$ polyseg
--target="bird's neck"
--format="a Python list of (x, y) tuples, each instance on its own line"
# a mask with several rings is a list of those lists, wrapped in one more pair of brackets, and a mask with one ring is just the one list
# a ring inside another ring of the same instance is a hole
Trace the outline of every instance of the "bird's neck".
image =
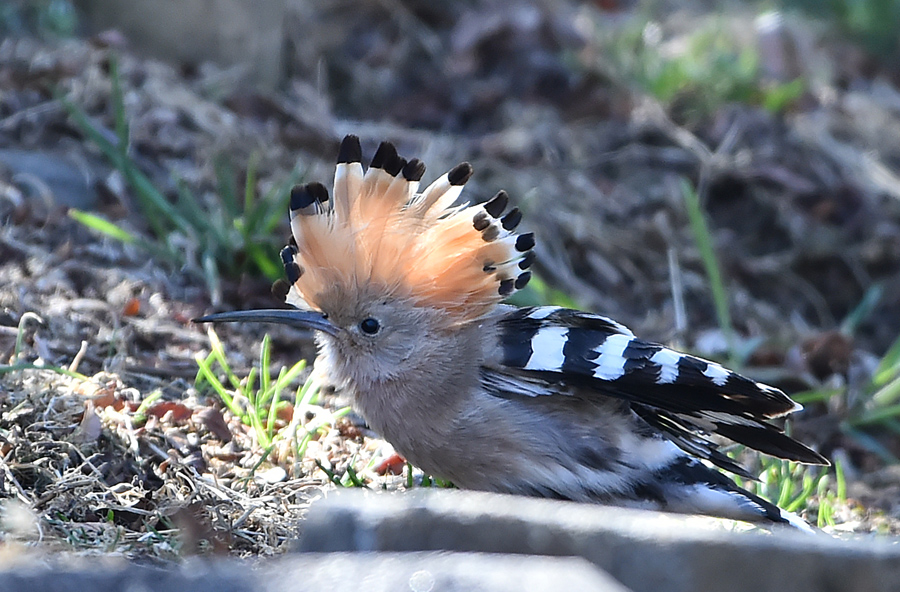
[(324, 373), (345, 388), (352, 398), (354, 407), (366, 420), (370, 427), (390, 442), (400, 452), (407, 455), (410, 448), (430, 441), (437, 445), (439, 440), (449, 437), (449, 432), (468, 402), (468, 395), (478, 387), (482, 348), (476, 328), (460, 330), (445, 338), (457, 342), (444, 344), (441, 348), (423, 347), (421, 354), (413, 356), (409, 365), (395, 375), (388, 378), (374, 379), (356, 372), (351, 361), (341, 359), (327, 342), (321, 343), (318, 363), (325, 363)]

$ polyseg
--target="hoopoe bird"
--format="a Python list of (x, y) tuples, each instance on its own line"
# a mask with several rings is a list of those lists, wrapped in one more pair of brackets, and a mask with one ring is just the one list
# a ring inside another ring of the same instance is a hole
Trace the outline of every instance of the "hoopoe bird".
[(627, 327), (603, 316), (551, 306), (517, 308), (501, 302), (529, 282), (535, 235), (515, 232), (522, 216), (502, 190), (483, 205), (455, 205), (473, 169), (468, 163), (458, 165), (419, 192), (425, 166), (419, 159), (404, 160), (390, 143), (382, 143), (364, 172), (359, 139), (351, 134), (341, 142), (332, 197), (320, 182), (295, 187), (290, 196), (292, 242), (280, 252), (288, 282), (281, 289), (292, 309), (253, 310), (210, 314), (196, 322), (251, 321), (280, 323), (315, 330), (323, 373), (350, 393), (355, 409), (397, 452), (424, 471), (463, 488), (710, 515), (743, 520), (808, 526), (798, 517), (739, 487), (718, 468), (747, 479), (755, 478), (721, 450), (716, 435), (776, 457), (811, 464), (829, 464), (825, 458), (766, 421), (802, 409), (778, 389), (750, 380), (715, 363), (637, 338)]

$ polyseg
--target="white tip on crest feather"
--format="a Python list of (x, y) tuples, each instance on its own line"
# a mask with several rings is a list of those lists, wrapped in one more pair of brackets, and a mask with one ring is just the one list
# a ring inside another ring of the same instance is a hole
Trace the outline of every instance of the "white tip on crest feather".
[(357, 196), (361, 189), (363, 177), (363, 169), (361, 163), (357, 162), (341, 163), (336, 166), (334, 182), (334, 207), (335, 215), (338, 219), (347, 220), (350, 212), (350, 204), (351, 196)]

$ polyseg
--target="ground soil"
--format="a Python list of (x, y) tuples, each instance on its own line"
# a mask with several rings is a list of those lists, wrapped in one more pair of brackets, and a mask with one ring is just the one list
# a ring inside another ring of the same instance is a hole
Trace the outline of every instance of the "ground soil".
[[(850, 500), (839, 508), (837, 530), (866, 533), (900, 531), (900, 441), (892, 421), (866, 425), (856, 421), (870, 406), (872, 372), (900, 332), (900, 97), (890, 65), (842, 41), (825, 42), (820, 27), (795, 18), (780, 32), (801, 51), (794, 74), (807, 82), (803, 95), (777, 114), (751, 102), (727, 102), (692, 112), (690, 95), (662, 102), (611, 66), (604, 34), (635, 16), (600, 1), (589, 9), (575, 4), (461, 3), (436, 12), (428, 3), (407, 2), (401, 17), (376, 2), (357, 12), (321, 10), (321, 36), (295, 40), (293, 68), (280, 92), (254, 93), (226, 70), (207, 64), (165, 64), (134, 54), (116, 33), (66, 40), (6, 39), (0, 43), (0, 349), (3, 363), (60, 367), (89, 378), (36, 369), (0, 373), (0, 494), (7, 498), (4, 538), (34, 548), (170, 560), (197, 552), (262, 556), (282, 552), (301, 531), (305, 508), (351, 469), (372, 489), (404, 487), (405, 476), (391, 476), (391, 449), (351, 414), (333, 421), (329, 414), (344, 405), (340, 392), (326, 392), (319, 405), (284, 413), (278, 427), (321, 426), (303, 457), (295, 456), (287, 439), (265, 454), (254, 434), (207, 389), (196, 389), (196, 356), (211, 350), (207, 332), (189, 319), (216, 309), (273, 306), (268, 280), (244, 272), (225, 277), (211, 292), (189, 232), (167, 238), (186, 254), (179, 265), (90, 230), (66, 215), (70, 207), (94, 212), (141, 237), (156, 240), (132, 188), (69, 115), (63, 100), (75, 104), (114, 139), (110, 58), (117, 59), (130, 131), (129, 155), (137, 167), (174, 201), (180, 182), (213, 205), (223, 169), (242, 195), (248, 163), (255, 162), (257, 196), (286, 179), (295, 166), (309, 179), (329, 182), (340, 136), (357, 133), (368, 155), (382, 138), (395, 142), (402, 154), (425, 159), (428, 181), (463, 159), (473, 163), (476, 173), (466, 190), (469, 200), (482, 201), (504, 187), (526, 214), (523, 226), (538, 235), (537, 275), (556, 292), (535, 291), (530, 298), (569, 298), (578, 306), (617, 318), (643, 336), (723, 359), (726, 353), (707, 278), (683, 202), (683, 182), (698, 188), (721, 264), (740, 351), (747, 352), (744, 371), (794, 393), (831, 389), (840, 394), (810, 404), (792, 423), (793, 434), (844, 465)], [(262, 327), (219, 328), (231, 366), (243, 377), (258, 360)], [(287, 328), (270, 329), (275, 369), (315, 354), (309, 336)], [(686, 15), (673, 10), (659, 23), (667, 39), (678, 40)], [(752, 30), (752, 14), (734, 17)], [(335, 41), (334, 27), (354, 33)], [(287, 238), (287, 216), (275, 234)]]

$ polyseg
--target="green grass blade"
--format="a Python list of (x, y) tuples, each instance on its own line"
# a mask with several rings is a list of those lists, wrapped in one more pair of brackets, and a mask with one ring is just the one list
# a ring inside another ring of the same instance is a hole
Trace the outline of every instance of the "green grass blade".
[(260, 353), (260, 389), (262, 392), (266, 392), (270, 390), (271, 383), (270, 368), (270, 338), (268, 334), (265, 334), (263, 338)]
[(266, 425), (269, 437), (273, 438), (275, 434), (275, 427), (278, 409), (283, 405), (280, 397), (282, 390), (280, 385), (286, 370), (283, 366), (279, 372), (278, 378), (272, 385), (270, 389), (265, 392), (265, 397), (267, 408), (267, 421)]
[(325, 473), (328, 478), (332, 483), (338, 487), (343, 487), (341, 482), (334, 472), (327, 468), (317, 459), (315, 461), (316, 466), (323, 472)]
[(681, 182), (682, 192), (693, 236), (697, 247), (700, 253), (710, 285), (719, 326), (726, 338), (732, 363), (736, 362), (734, 331), (729, 307), (727, 294), (722, 277), (718, 260), (713, 245), (713, 241), (706, 218), (697, 193), (687, 180), (682, 178)]
[(217, 193), (228, 217), (233, 220), (240, 216), (240, 212), (238, 207), (237, 188), (233, 176), (231, 167), (223, 157), (215, 158), (214, 167), (217, 183)]
[(247, 227), (252, 229), (255, 225), (255, 220), (250, 217), (251, 213), (255, 215), (254, 208), (254, 201), (256, 189), (257, 177), (256, 172), (259, 159), (258, 153), (254, 152), (249, 156), (245, 178), (243, 212), (246, 219)]
[(241, 382), (241, 386), (240, 391), (244, 397), (250, 401), (252, 410), (257, 413), (259, 410), (256, 404), (258, 399), (257, 395), (258, 391), (254, 387), (257, 379), (257, 375), (259, 372), (258, 368), (254, 367), (249, 370), (249, 371), (245, 380)]
[(883, 286), (879, 284), (874, 284), (866, 291), (858, 305), (845, 318), (841, 325), (840, 331), (846, 335), (853, 335), (861, 323), (871, 316), (878, 305), (881, 301), (883, 293)]
[(845, 502), (847, 498), (847, 492), (846, 479), (843, 467), (843, 463), (840, 458), (836, 458), (835, 461), (834, 468), (836, 479), (836, 492), (837, 498), (841, 503)]
[[(302, 406), (312, 405), (317, 398), (319, 390), (319, 385), (314, 379), (313, 375), (311, 374), (301, 387), (297, 391), (295, 398), (295, 409)], [(306, 368), (306, 361), (301, 359), (291, 370), (296, 371), (298, 375)]]
[(85, 226), (95, 231), (120, 241), (127, 244), (133, 244), (138, 241), (135, 236), (118, 226), (96, 215), (72, 208), (68, 210), (68, 216)]
[(358, 476), (352, 465), (356, 457), (354, 456), (348, 464), (345, 474), (345, 479), (341, 481), (343, 486), (348, 487), (367, 488), (367, 487)]
[(195, 355), (195, 360), (198, 366), (198, 374), (194, 384), (199, 384), (203, 380), (212, 388), (232, 414), (239, 417), (242, 415), (242, 411), (235, 403), (233, 398), (212, 370), (211, 365), (214, 357), (210, 356), (203, 358), (199, 353)]
[(245, 249), (249, 258), (264, 276), (273, 281), (282, 277), (284, 270), (280, 264), (275, 261), (281, 261), (265, 248), (257, 244), (248, 242), (245, 246)]
[(880, 407), (864, 413), (858, 417), (850, 418), (846, 420), (849, 425), (855, 427), (880, 423), (888, 419), (895, 419), (900, 417), (900, 403), (883, 407)]
[(255, 406), (251, 406), (252, 408), (251, 412), (246, 415), (247, 421), (253, 430), (261, 447), (268, 447), (271, 443), (266, 430), (262, 423), (261, 417), (256, 411)]
[[(112, 85), (111, 96), (115, 129), (115, 133), (117, 138), (120, 168), (134, 190), (137, 197), (149, 207), (156, 208), (165, 214), (173, 223), (185, 232), (191, 225), (186, 221), (140, 170), (135, 165), (128, 153), (128, 148), (130, 141), (129, 127), (124, 104), (124, 99), (117, 59), (111, 55), (110, 62), (110, 78)], [(158, 234), (160, 238), (165, 237), (165, 231)]]
[(71, 371), (65, 368), (54, 366), (37, 365), (28, 363), (18, 363), (11, 365), (0, 365), (0, 375), (25, 370), (45, 370), (82, 380), (89, 380), (88, 377), (80, 373)]
[(780, 466), (778, 470), (780, 489), (778, 499), (776, 503), (779, 507), (783, 507), (789, 503), (793, 494), (793, 481), (790, 473), (790, 469), (786, 461), (780, 461)]
[(259, 459), (249, 471), (250, 475), (251, 476), (255, 475), (256, 472), (268, 458), (271, 454), (274, 449), (274, 444), (271, 444), (265, 447)]
[(215, 359), (225, 373), (234, 390), (243, 394), (243, 386), (240, 380), (232, 370), (225, 354), (223, 345), (214, 330), (210, 327), (207, 332), (208, 337), (211, 345), (211, 355), (215, 356)]
[(872, 397), (873, 401), (879, 405), (883, 405), (892, 403), (900, 397), (900, 376), (898, 376), (886, 384), (875, 392)]
[(874, 374), (873, 383), (877, 387), (885, 384), (900, 374), (900, 337), (898, 337), (889, 348), (880, 361)]
[(824, 402), (832, 398), (841, 394), (845, 391), (844, 387), (830, 389), (826, 388), (816, 389), (797, 393), (793, 393), (790, 395), (793, 400), (803, 405), (820, 402)]
[(183, 229), (190, 227), (168, 201), (153, 185), (147, 177), (135, 166), (118, 145), (113, 143), (95, 122), (81, 109), (65, 97), (60, 97), (61, 102), (79, 129), (101, 152), (113, 166), (123, 174), (145, 212), (145, 217), (158, 238), (164, 238), (169, 232), (163, 222), (168, 219)]
[(220, 272), (215, 253), (208, 251), (202, 252), (201, 261), (203, 275), (208, 291), (209, 289), (211, 302), (216, 303), (220, 303), (222, 299), (221, 288), (221, 279)]
[(202, 233), (208, 233), (214, 235), (218, 244), (227, 244), (227, 238), (221, 230), (212, 223), (212, 219), (208, 212), (204, 210), (199, 200), (188, 187), (186, 182), (182, 179), (176, 177), (175, 182), (175, 186), (177, 197), (176, 205), (184, 214), (187, 219), (191, 220), (196, 230)]
[(141, 403), (133, 416), (132, 421), (135, 426), (142, 426), (147, 420), (146, 414), (152, 405), (164, 395), (161, 390), (157, 389), (150, 393)]
[(68, 215), (73, 219), (94, 231), (127, 244), (132, 244), (147, 252), (156, 258), (174, 263), (183, 263), (179, 256), (171, 250), (163, 248), (156, 243), (150, 242), (131, 233), (117, 225), (97, 215), (73, 208), (68, 210)]
[(820, 498), (819, 512), (817, 522), (817, 527), (821, 529), (827, 527), (831, 527), (835, 526), (834, 515), (834, 508), (831, 502), (827, 497)]
[(803, 484), (800, 494), (792, 501), (783, 506), (782, 506), (786, 511), (793, 512), (797, 512), (806, 506), (809, 500), (816, 489), (819, 479), (814, 478), (813, 475), (806, 472), (803, 477)]
[(58, 98), (78, 128), (101, 152), (111, 163), (116, 169), (120, 170), (124, 167), (123, 160), (124, 160), (118, 148), (101, 129), (100, 125), (95, 123), (82, 109), (70, 101), (67, 97), (60, 95)]
[(287, 388), (292, 382), (298, 378), (305, 368), (306, 365), (305, 360), (301, 360), (293, 365), (290, 369), (283, 369), (275, 383), (274, 387), (280, 390)]
[(295, 447), (295, 458), (298, 460), (304, 458), (308, 447), (309, 442), (311, 441), (314, 434), (314, 432), (309, 430), (304, 430), (304, 434)]
[[(188, 235), (192, 228), (192, 224), (182, 216), (180, 212), (172, 205), (162, 192), (157, 189), (146, 175), (137, 168), (130, 159), (123, 159), (122, 169), (136, 196), (140, 200), (145, 211), (149, 215), (153, 212), (158, 212), (165, 219)], [(168, 235), (168, 230), (162, 226), (160, 231), (155, 229), (158, 237), (163, 238)]]

